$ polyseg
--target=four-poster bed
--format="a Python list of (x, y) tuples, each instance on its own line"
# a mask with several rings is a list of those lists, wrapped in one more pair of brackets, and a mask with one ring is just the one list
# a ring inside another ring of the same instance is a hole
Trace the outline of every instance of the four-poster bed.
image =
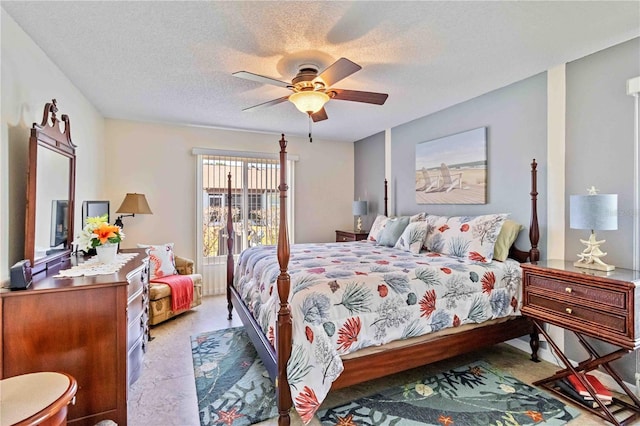
[[(528, 319), (517, 315), (507, 317), (490, 319), (486, 324), (466, 325), (458, 327), (459, 323), (441, 330), (433, 325), (432, 320), (431, 330), (436, 332), (423, 337), (412, 337), (408, 339), (372, 348), (365, 348), (349, 353), (345, 350), (340, 358), (343, 370), (332, 366), (337, 372), (331, 379), (331, 389), (338, 389), (420, 366), (526, 335), (531, 336), (532, 359), (537, 360), (538, 339), (536, 330)], [(275, 381), (279, 416), (279, 424), (284, 425), (290, 422), (289, 411), (293, 404), (287, 371), (287, 364), (292, 356), (294, 330), (291, 316), (300, 315), (300, 306), (293, 311), (290, 305), (290, 293), (293, 297), (307, 289), (306, 284), (294, 283), (295, 289), (291, 290), (291, 277), (288, 270), (292, 251), (288, 239), (286, 209), (280, 208), (280, 229), (277, 247), (277, 251), (271, 250), (271, 257), (277, 256), (277, 270), (272, 269), (263, 273), (274, 278), (277, 273), (277, 294), (270, 300), (277, 315), (274, 328), (266, 328), (264, 315), (256, 320), (253, 314), (257, 305), (266, 304), (264, 289), (261, 301), (259, 292), (247, 306), (247, 291), (243, 284), (238, 285), (234, 280), (233, 237), (227, 240), (228, 253), (227, 262), (227, 293), (229, 320), (235, 306), (247, 332), (271, 377)], [(531, 247), (530, 251), (521, 251), (512, 246), (509, 251), (509, 256), (519, 262), (537, 261), (539, 257), (537, 246), (539, 238), (537, 215), (536, 163), (535, 159), (531, 165), (531, 222), (529, 232)], [(280, 143), (280, 205), (285, 207), (288, 187), (286, 180), (286, 141), (283, 134)], [(405, 286), (405, 281), (398, 284), (391, 280), (376, 288), (382, 297), (392, 294), (397, 297), (396, 285)], [(362, 255), (360, 248), (373, 243), (361, 242), (359, 243), (342, 243), (345, 250), (333, 249), (339, 251), (352, 252), (340, 256)], [(320, 245), (299, 249), (297, 244), (293, 256), (297, 262), (302, 252), (309, 253), (316, 249), (322, 250)], [(380, 258), (385, 250), (394, 250), (384, 248), (375, 250), (376, 255), (370, 259), (378, 259), (375, 263), (386, 266), (389, 262)], [(233, 228), (230, 205), (227, 220), (227, 233), (232, 236)], [(347, 348), (358, 339), (352, 338), (348, 343), (343, 333), (340, 337), (342, 344), (341, 348)], [(516, 292), (521, 292), (519, 285), (521, 274), (518, 266), (517, 272), (519, 276), (511, 277), (517, 284), (518, 289), (508, 288)], [(335, 330), (328, 321), (322, 324), (327, 334), (332, 335)], [(307, 340), (314, 341), (314, 332), (308, 325), (305, 331)], [(515, 297), (511, 295), (511, 316), (517, 311)], [(334, 293), (340, 286), (337, 279), (328, 283)], [(497, 270), (493, 267), (475, 265), (481, 271), (491, 269), (491, 277)], [(448, 274), (452, 274), (451, 268), (458, 269), (449, 262), (449, 267), (438, 268)], [(324, 338), (321, 326), (315, 330), (315, 339)], [(424, 298), (420, 302), (422, 313), (421, 317), (426, 316), (424, 310), (427, 303)], [(327, 254), (326, 259), (332, 259), (332, 263), (341, 263), (341, 259)], [(513, 264), (518, 265), (512, 259), (504, 263), (510, 265), (511, 274), (514, 274)], [(321, 273), (326, 271), (324, 267), (305, 270)], [(444, 260), (432, 257), (422, 265)], [(353, 316), (346, 322), (352, 324), (355, 317), (360, 327), (360, 317)], [(407, 300), (406, 304), (417, 305), (415, 294), (412, 300)], [(316, 409), (312, 408), (302, 420), (308, 419)], [(387, 212), (386, 180), (385, 182), (385, 216)], [(229, 197), (231, 189), (231, 174), (228, 175)], [(489, 289), (485, 288), (482, 293), (491, 293), (493, 283)], [(348, 244), (362, 244), (353, 248), (348, 248)], [(345, 281), (341, 284), (348, 289), (349, 284)], [(369, 274), (356, 271), (357, 276)], [(509, 277), (508, 273), (501, 279), (506, 281)], [(501, 280), (496, 278), (496, 290)], [(238, 270), (241, 270), (241, 259), (238, 263)], [(414, 280), (418, 274), (412, 270)], [(363, 279), (374, 279), (371, 277), (357, 277)], [(243, 270), (250, 268), (243, 263)], [(311, 390), (310, 394), (315, 398), (315, 394)], [(338, 305), (343, 303), (325, 303)], [(255, 264), (251, 264), (250, 269), (254, 268)], [(405, 265), (405, 272), (410, 272)], [(349, 314), (355, 315), (350, 309)], [(294, 358), (299, 354), (294, 353)]]

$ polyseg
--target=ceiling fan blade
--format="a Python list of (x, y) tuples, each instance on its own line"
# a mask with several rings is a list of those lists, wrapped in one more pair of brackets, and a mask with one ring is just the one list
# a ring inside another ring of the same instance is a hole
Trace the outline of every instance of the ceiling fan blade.
[(289, 96), (285, 96), (280, 98), (279, 98), (266, 102), (259, 104), (246, 108), (243, 109), (243, 111), (249, 111), (278, 104), (288, 100)]
[(322, 121), (328, 119), (328, 117), (325, 109), (324, 107), (318, 111), (317, 112), (312, 114), (311, 117), (314, 123), (315, 122)]
[(264, 84), (269, 84), (287, 88), (291, 87), (291, 84), (264, 76), (244, 71), (240, 71), (232, 74), (233, 76), (253, 81)]
[(339, 89), (333, 88), (329, 91), (334, 93), (333, 99), (367, 103), (379, 105), (383, 105), (388, 98), (388, 94), (362, 91)]
[(335, 62), (319, 74), (313, 81), (321, 80), (325, 83), (325, 87), (329, 87), (341, 80), (358, 71), (363, 67), (345, 58), (340, 58)]

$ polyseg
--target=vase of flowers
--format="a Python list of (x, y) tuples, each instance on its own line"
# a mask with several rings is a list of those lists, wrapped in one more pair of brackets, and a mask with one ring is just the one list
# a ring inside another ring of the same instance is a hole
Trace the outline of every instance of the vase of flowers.
[(86, 224), (78, 237), (73, 242), (80, 249), (90, 249), (95, 248), (99, 261), (104, 264), (114, 263), (116, 257), (118, 245), (124, 238), (124, 233), (120, 227), (115, 225), (110, 225), (107, 221), (107, 214), (97, 217), (91, 217), (86, 219)]
[(111, 243), (107, 243), (96, 247), (96, 251), (99, 262), (105, 264), (110, 264), (114, 262), (117, 254), (118, 244)]

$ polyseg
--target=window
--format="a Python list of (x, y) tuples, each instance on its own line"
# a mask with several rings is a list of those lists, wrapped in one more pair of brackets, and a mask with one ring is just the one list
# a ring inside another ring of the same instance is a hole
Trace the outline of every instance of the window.
[[(280, 201), (278, 188), (280, 172), (279, 160), (272, 154), (265, 154), (194, 149), (197, 159), (197, 190), (199, 194), (197, 210), (198, 254), (198, 268), (203, 276), (204, 294), (218, 294), (226, 291), (226, 264), (228, 235), (226, 229), (229, 206), (231, 206), (234, 233), (233, 254), (237, 255), (243, 250), (251, 246), (276, 244), (278, 239)], [(292, 161), (288, 160), (288, 187), (288, 212), (293, 212), (293, 174)], [(231, 198), (227, 193), (229, 173), (231, 176)], [(289, 225), (289, 234), (292, 235), (293, 229)], [(287, 214), (289, 221), (292, 222), (291, 215)]]

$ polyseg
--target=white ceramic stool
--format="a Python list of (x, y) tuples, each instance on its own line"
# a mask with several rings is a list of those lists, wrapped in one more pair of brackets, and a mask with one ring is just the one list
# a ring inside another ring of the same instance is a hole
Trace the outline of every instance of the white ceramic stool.
[(25, 426), (29, 425), (50, 426), (67, 425), (67, 405), (73, 401), (77, 390), (77, 382), (73, 377), (65, 373), (47, 372), (39, 372), (20, 375), (0, 380), (0, 426), (7, 426), (14, 425)]

